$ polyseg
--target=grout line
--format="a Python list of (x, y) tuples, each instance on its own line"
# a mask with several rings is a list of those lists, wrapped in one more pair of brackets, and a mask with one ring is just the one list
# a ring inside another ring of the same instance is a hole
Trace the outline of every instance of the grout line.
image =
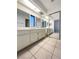
[(49, 38), (59, 39), (60, 38), (50, 37)]
[(38, 51), (42, 48), (43, 45), (45, 45), (45, 44), (47, 41), (46, 42), (41, 46), (40, 47), (36, 52), (35, 54), (33, 54), (29, 51), (35, 59), (37, 59), (35, 56)]
[(41, 46), (40, 47), (36, 52), (34, 55), (36, 55), (36, 54), (42, 47), (43, 46), (44, 46), (46, 42)]
[(60, 59), (62, 58), (55, 55), (55, 56)]
[[(47, 40), (43, 45), (43, 46), (41, 46), (37, 52), (42, 48), (44, 49), (48, 52), (52, 54), (54, 54), (43, 47), (45, 44), (47, 44), (45, 43), (49, 41)], [(55, 44), (56, 46), (56, 43)], [(55, 47), (55, 46), (54, 45), (54, 47)], [(54, 50), (53, 49), (53, 51), (54, 51)], [(36, 54), (36, 53), (35, 52), (35, 54)]]
[[(53, 53), (55, 53), (54, 52), (56, 48), (56, 44), (53, 51)], [(51, 38), (57, 39), (59, 38), (52, 37), (48, 37)], [(52, 54), (51, 59), (52, 59), (53, 55), (55, 54), (53, 54)], [(58, 59), (60, 57), (58, 57), (55, 55)], [(57, 45), (57, 41), (56, 39), (56, 43)]]
[[(56, 46), (56, 45), (55, 45), (52, 56), (51, 57), (51, 59), (52, 59), (52, 57), (53, 57)], [(57, 44), (57, 40), (56, 43)]]
[[(54, 54), (43, 47), (45, 44), (44, 45), (39, 48), (39, 49), (43, 48), (44, 49), (48, 52), (52, 54)], [(48, 40), (44, 43), (46, 43), (50, 40)], [(49, 37), (49, 39), (50, 39), (50, 38)], [(55, 43), (55, 45), (56, 45), (56, 44)], [(54, 47), (55, 47), (55, 46), (54, 45)], [(53, 49), (53, 51), (54, 51), (54, 50)]]
[(44, 49), (48, 52), (52, 54), (54, 54), (43, 47), (42, 48)]
[[(48, 41), (47, 39), (43, 44), (42, 46), (37, 45), (39, 46), (39, 48), (36, 52), (35, 54), (32, 54), (28, 49), (28, 52), (30, 52), (32, 56), (31, 58), (34, 57), (36, 59), (37, 59), (35, 55), (36, 55), (37, 52), (42, 48), (43, 48), (43, 46), (49, 41), (51, 37), (50, 36)], [(50, 53), (52, 54), (51, 59), (53, 55), (53, 54), (56, 47), (56, 44), (54, 47), (53, 53), (49, 52), (48, 50), (44, 48), (46, 50)], [(46, 39), (45, 37), (44, 41)], [(57, 44), (57, 39), (56, 42)], [(42, 40), (41, 42), (43, 42)], [(54, 38), (54, 37), (53, 36), (53, 38)], [(55, 37), (55, 39), (56, 39), (56, 38)], [(39, 43), (40, 45), (40, 42)]]
[[(48, 51), (47, 49), (43, 48), (43, 47), (46, 43), (46, 42), (50, 41), (48, 39), (38, 50), (34, 55), (35, 59), (36, 57), (35, 56), (38, 51), (42, 48), (46, 50), (47, 51), (52, 54), (51, 59), (52, 59), (52, 57), (54, 53), (55, 48), (56, 48), (57, 41), (56, 39), (56, 43), (54, 47), (53, 53)], [(49, 39), (51, 38), (58, 39), (54, 37), (49, 37)]]
[[(44, 43), (42, 46), (37, 45), (39, 46), (39, 48), (36, 52), (36, 53), (34, 54), (33, 54), (28, 50), (29, 53), (31, 53), (32, 57), (33, 55), (35, 59), (36, 59), (35, 55), (38, 51), (39, 51), (44, 44), (46, 44), (46, 43), (48, 40), (45, 42)], [(21, 52), (23, 52), (22, 50)], [(44, 38), (44, 40), (45, 40), (45, 39)], [(42, 42), (42, 41), (41, 40), (41, 42)], [(39, 41), (39, 43), (40, 43), (40, 42)], [(34, 46), (33, 45), (33, 47), (34, 47)]]
[[(46, 49), (42, 46), (41, 48), (45, 49), (46, 51), (52, 54), (55, 52), (51, 52)], [(55, 50), (55, 47), (56, 43), (55, 43), (54, 48)], [(54, 51), (54, 50), (53, 49), (53, 51)]]
[(30, 59), (33, 57), (36, 59), (36, 58), (29, 50), (29, 54), (30, 52), (32, 56)]

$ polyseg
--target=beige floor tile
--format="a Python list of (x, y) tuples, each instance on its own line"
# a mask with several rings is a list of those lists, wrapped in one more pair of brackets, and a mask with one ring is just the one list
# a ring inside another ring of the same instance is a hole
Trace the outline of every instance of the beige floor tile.
[(61, 43), (61, 40), (57, 40), (57, 43)]
[(30, 58), (33, 59), (35, 59), (35, 57)]
[(43, 48), (51, 53), (53, 53), (53, 51), (55, 47), (56, 46), (52, 46), (48, 44), (45, 44), (43, 47)]
[(36, 59), (51, 59), (52, 54), (48, 52), (42, 48), (36, 53), (36, 56), (35, 54)]
[(55, 55), (60, 58), (61, 58), (61, 50), (57, 48), (56, 48), (54, 52), (54, 56)]
[(53, 54), (52, 59), (61, 59), (59, 58), (58, 57), (54, 55)]
[(50, 42), (45, 43), (51, 46), (55, 46), (57, 44), (53, 42), (52, 43)]
[(58, 41), (56, 39), (52, 38), (50, 38), (50, 41), (54, 41), (52, 42)]
[(45, 44), (45, 42), (49, 40), (50, 39), (46, 38), (45, 39), (39, 42), (36, 46), (32, 47), (29, 51), (34, 55), (39, 49), (41, 47)]
[(52, 39), (51, 39), (47, 42), (45, 42), (51, 45), (54, 45), (55, 47), (56, 43), (56, 40)]
[(49, 36), (57, 39), (59, 39), (59, 33), (54, 33)]
[(32, 56), (30, 52), (24, 52), (24, 53), (17, 57), (17, 59), (30, 59)]
[(56, 41), (56, 39), (54, 38), (50, 38), (51, 41)]
[(60, 41), (58, 42), (57, 40), (56, 48), (60, 48), (61, 50), (61, 42)]
[(43, 41), (39, 42), (38, 44), (40, 47), (44, 45), (46, 43)]
[(38, 45), (37, 45), (33, 47), (29, 50), (33, 55), (39, 50), (40, 46)]
[(61, 45), (58, 45), (57, 43), (56, 48), (61, 49)]
[(49, 37), (46, 38), (42, 41), (46, 41), (45, 42), (49, 40)]

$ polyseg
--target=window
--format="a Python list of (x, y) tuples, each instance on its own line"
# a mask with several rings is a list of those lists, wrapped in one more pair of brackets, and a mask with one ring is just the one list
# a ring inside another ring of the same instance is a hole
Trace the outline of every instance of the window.
[(35, 27), (35, 16), (31, 15), (30, 16), (30, 27)]

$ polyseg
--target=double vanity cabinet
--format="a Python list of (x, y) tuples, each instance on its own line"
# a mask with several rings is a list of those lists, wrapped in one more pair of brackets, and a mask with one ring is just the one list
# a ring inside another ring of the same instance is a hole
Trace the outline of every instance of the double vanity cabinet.
[(48, 35), (54, 31), (50, 28), (18, 28), (17, 31), (17, 51), (18, 51), (22, 49), (35, 42), (41, 39), (47, 35)]

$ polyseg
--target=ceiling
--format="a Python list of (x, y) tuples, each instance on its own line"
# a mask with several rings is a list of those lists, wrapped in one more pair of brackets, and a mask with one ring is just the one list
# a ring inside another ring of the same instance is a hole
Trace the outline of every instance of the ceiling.
[[(43, 11), (44, 15), (49, 15), (50, 14), (61, 10), (61, 0), (52, 0), (54, 1), (50, 0), (28, 0), (31, 2), (41, 10), (42, 13)], [(54, 18), (52, 19), (57, 18), (59, 17), (58, 13), (50, 16)], [(24, 1), (22, 0), (17, 0), (22, 2)]]
[[(48, 0), (34, 0), (32, 1), (36, 2), (40, 7), (41, 4), (44, 8), (43, 10), (46, 10), (47, 14), (50, 14), (54, 12), (62, 10), (61, 9), (61, 0), (52, 0), (54, 1)], [(37, 1), (39, 2), (37, 3), (36, 1)], [(40, 1), (40, 4), (38, 4), (39, 3)]]

